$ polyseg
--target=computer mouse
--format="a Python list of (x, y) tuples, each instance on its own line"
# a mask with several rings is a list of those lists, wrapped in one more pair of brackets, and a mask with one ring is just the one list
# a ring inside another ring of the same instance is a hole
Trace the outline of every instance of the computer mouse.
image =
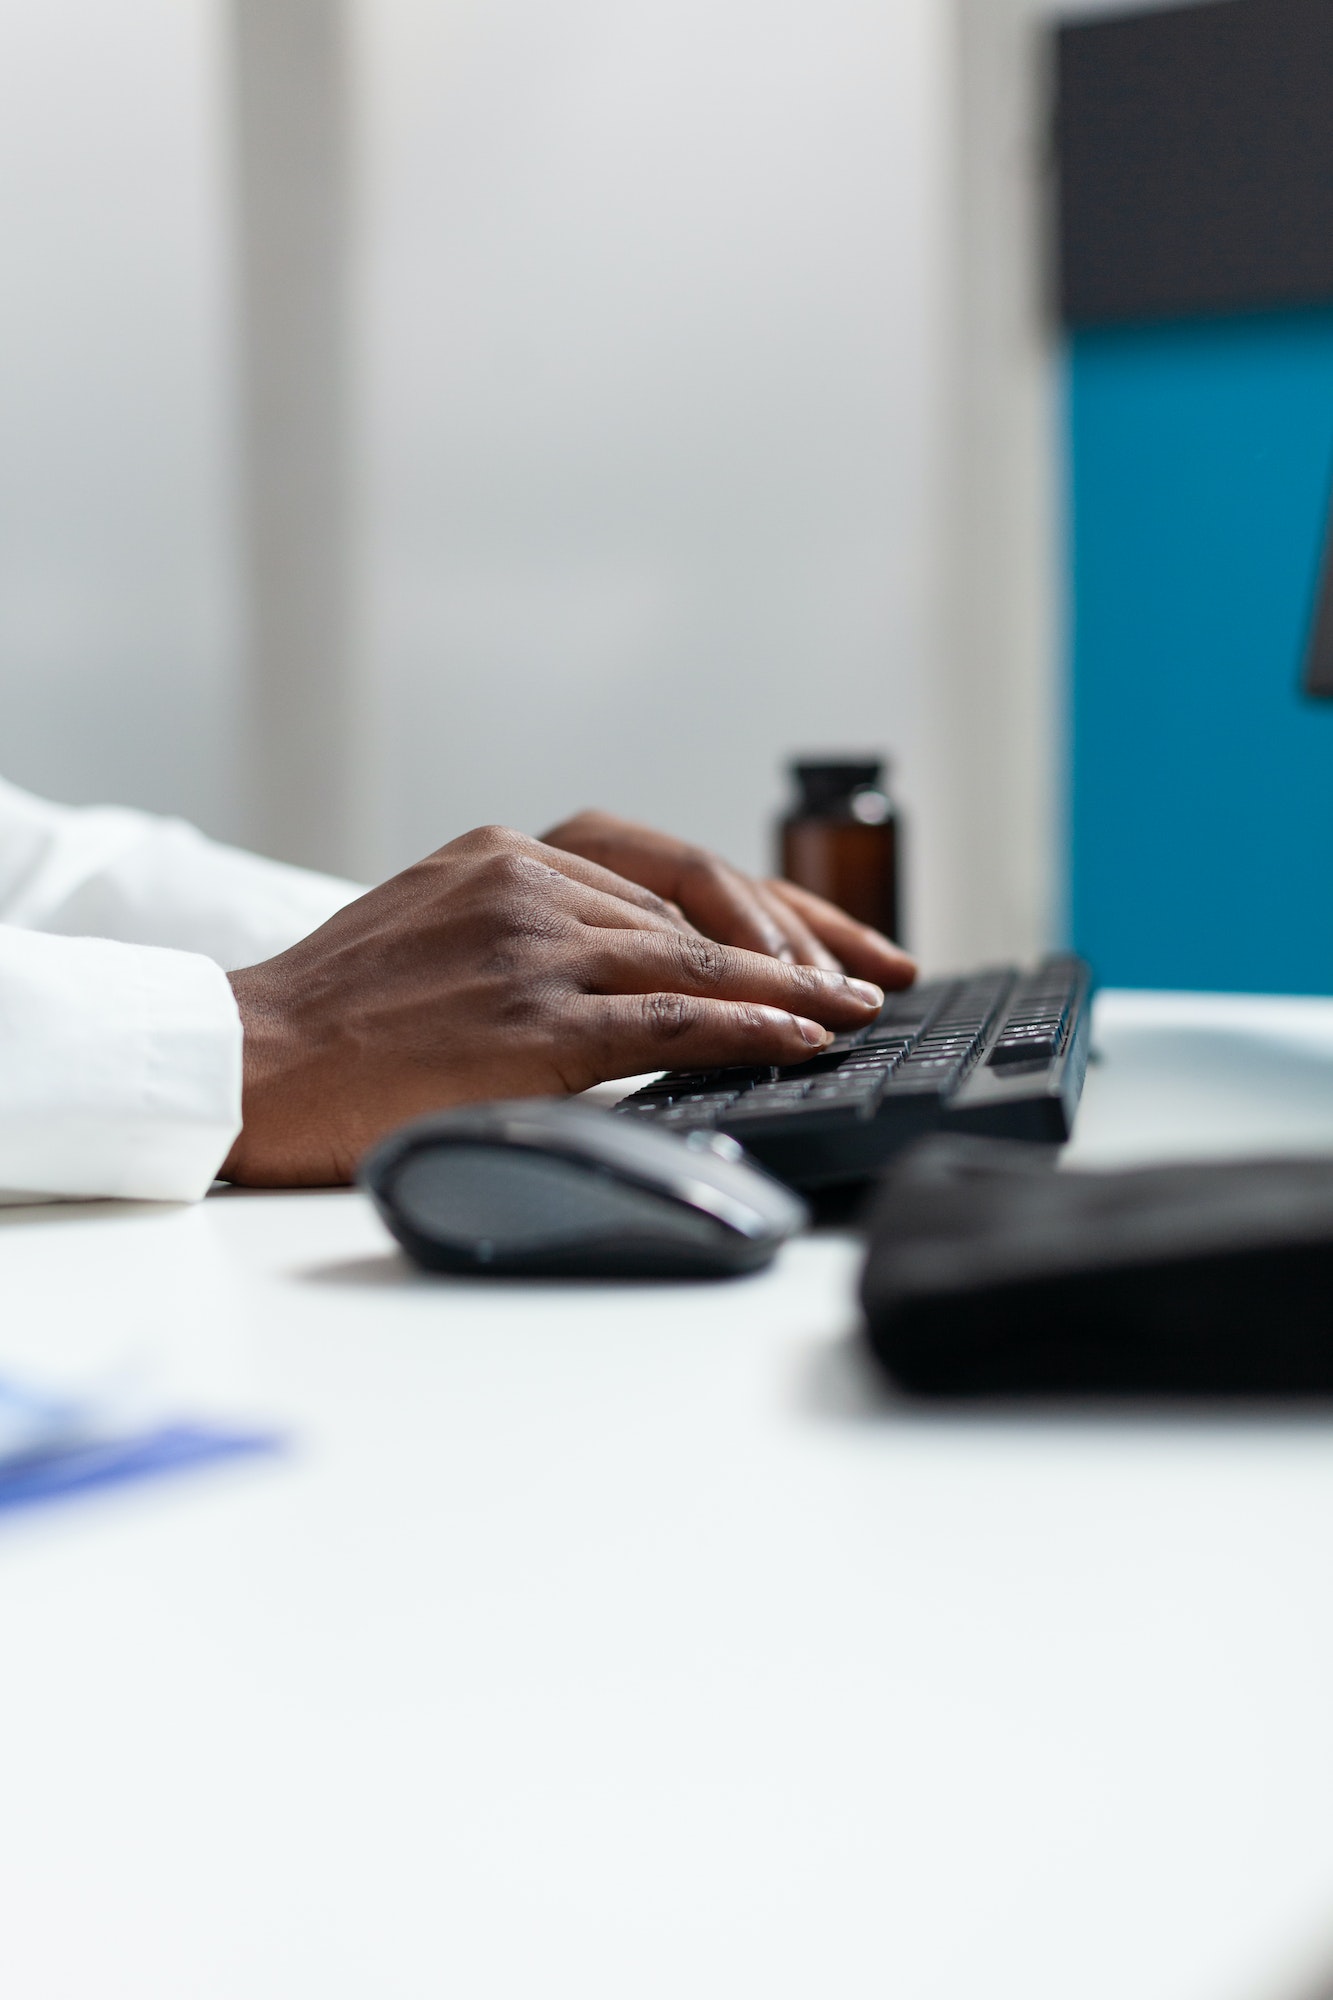
[(412, 1258), (429, 1270), (502, 1276), (713, 1277), (755, 1270), (770, 1262), (781, 1243), (807, 1223), (810, 1211), (798, 1196), (747, 1161), (738, 1143), (722, 1134), (675, 1135), (576, 1099), (534, 1099), (469, 1106), (427, 1116), (389, 1135), (364, 1161), (358, 1175), (392, 1233)]

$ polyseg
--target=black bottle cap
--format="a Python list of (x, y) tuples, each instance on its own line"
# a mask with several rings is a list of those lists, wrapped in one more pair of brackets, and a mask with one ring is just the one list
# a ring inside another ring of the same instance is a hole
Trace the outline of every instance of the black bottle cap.
[(814, 814), (845, 806), (856, 792), (881, 787), (885, 765), (884, 758), (802, 760), (793, 761), (790, 770), (800, 789), (802, 809)]

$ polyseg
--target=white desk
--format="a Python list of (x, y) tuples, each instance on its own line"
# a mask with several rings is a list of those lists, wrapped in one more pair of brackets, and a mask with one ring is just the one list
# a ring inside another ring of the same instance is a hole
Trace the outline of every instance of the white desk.
[[(1333, 1414), (1045, 1415), (934, 1411), (897, 1404), (865, 1377), (851, 1336), (856, 1247), (834, 1236), (794, 1244), (772, 1274), (728, 1286), (535, 1288), (429, 1281), (409, 1275), (357, 1195), (220, 1196), (198, 1208), (12, 1212), (0, 1222), (1, 1360), (66, 1367), (94, 1352), (169, 1354), (199, 1398), (272, 1416), (291, 1429), (290, 1455), (0, 1520), (0, 1990), (24, 2000), (941, 2000), (1298, 2000), (1333, 1962)], [(1086, 1159), (1241, 1144), (1333, 1144), (1333, 1005), (1106, 998), (1076, 1153)]]

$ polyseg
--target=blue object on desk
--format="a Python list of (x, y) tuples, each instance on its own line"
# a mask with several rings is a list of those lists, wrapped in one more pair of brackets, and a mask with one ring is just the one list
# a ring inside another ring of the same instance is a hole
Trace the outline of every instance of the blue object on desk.
[(279, 1449), (281, 1441), (276, 1435), (177, 1422), (133, 1436), (84, 1441), (33, 1453), (0, 1466), (0, 1512), (72, 1495), (98, 1488)]

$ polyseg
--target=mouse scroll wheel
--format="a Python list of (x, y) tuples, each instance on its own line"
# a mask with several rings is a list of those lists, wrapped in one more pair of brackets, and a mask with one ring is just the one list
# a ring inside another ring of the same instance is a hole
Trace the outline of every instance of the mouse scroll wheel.
[(743, 1148), (735, 1139), (726, 1134), (701, 1130), (696, 1130), (686, 1135), (685, 1144), (695, 1151), (706, 1151), (721, 1159), (734, 1162), (743, 1158)]

